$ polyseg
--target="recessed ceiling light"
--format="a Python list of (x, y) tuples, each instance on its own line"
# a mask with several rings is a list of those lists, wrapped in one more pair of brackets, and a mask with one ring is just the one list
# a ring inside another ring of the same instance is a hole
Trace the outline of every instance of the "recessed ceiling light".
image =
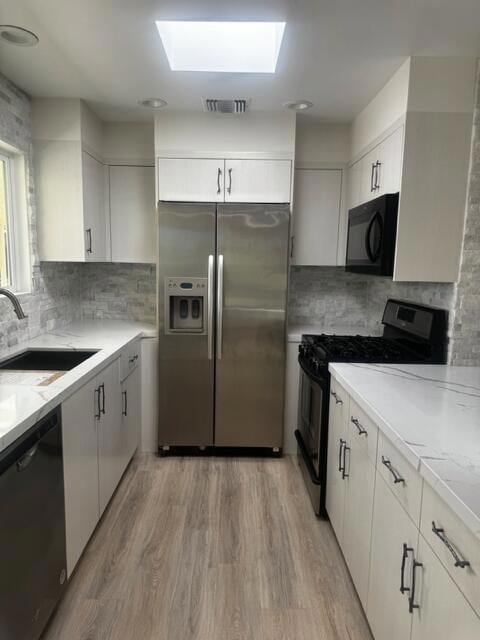
[(38, 44), (39, 38), (33, 32), (17, 26), (11, 25), (0, 25), (0, 42), (26, 47)]
[(275, 73), (286, 22), (205, 22), (183, 21), (157, 21), (156, 24), (172, 71), (228, 72), (241, 73)]
[(300, 100), (302, 101), (297, 101), (287, 102), (283, 104), (284, 107), (292, 110), (299, 111), (304, 111), (309, 109), (314, 106), (312, 102), (305, 100)]
[(150, 98), (142, 100), (137, 104), (149, 108), (161, 108), (167, 105), (167, 103), (165, 100), (157, 98)]

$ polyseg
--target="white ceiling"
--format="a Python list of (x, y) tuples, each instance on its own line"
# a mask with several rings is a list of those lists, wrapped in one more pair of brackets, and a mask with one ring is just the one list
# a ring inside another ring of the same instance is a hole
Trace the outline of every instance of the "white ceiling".
[[(283, 102), (302, 98), (313, 101), (315, 106), (308, 115), (327, 121), (347, 121), (358, 113), (409, 55), (480, 55), (480, 0), (87, 0), (0, 0), (0, 24), (19, 24), (37, 33), (41, 42), (36, 48), (22, 48), (0, 43), (0, 71), (33, 96), (83, 97), (105, 120), (139, 120), (152, 118), (152, 113), (137, 105), (137, 100), (152, 96), (164, 98), (171, 109), (201, 109), (201, 97), (252, 97), (252, 110), (280, 109)], [(170, 71), (155, 24), (157, 19), (236, 20), (275, 20), (288, 22), (275, 75), (190, 73)]]

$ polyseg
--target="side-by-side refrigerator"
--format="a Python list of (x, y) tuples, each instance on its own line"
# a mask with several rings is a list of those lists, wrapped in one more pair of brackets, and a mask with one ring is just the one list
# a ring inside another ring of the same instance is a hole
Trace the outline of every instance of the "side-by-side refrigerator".
[(190, 446), (256, 447), (281, 449), (283, 436), (285, 336), (290, 209), (288, 204), (221, 204), (159, 202), (159, 223), (158, 314), (159, 327), (159, 448)]

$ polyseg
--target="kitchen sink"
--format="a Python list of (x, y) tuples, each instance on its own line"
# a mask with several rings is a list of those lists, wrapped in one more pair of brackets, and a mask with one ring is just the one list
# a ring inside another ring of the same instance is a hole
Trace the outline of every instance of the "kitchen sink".
[(43, 371), (68, 371), (74, 368), (98, 352), (96, 351), (49, 350), (27, 350), (0, 363), (0, 370)]

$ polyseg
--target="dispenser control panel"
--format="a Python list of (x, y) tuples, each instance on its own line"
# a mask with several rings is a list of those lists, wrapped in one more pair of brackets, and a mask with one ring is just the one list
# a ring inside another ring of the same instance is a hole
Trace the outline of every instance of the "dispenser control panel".
[(203, 278), (166, 277), (164, 282), (165, 296), (165, 334), (206, 334), (206, 318), (208, 299), (208, 278)]

